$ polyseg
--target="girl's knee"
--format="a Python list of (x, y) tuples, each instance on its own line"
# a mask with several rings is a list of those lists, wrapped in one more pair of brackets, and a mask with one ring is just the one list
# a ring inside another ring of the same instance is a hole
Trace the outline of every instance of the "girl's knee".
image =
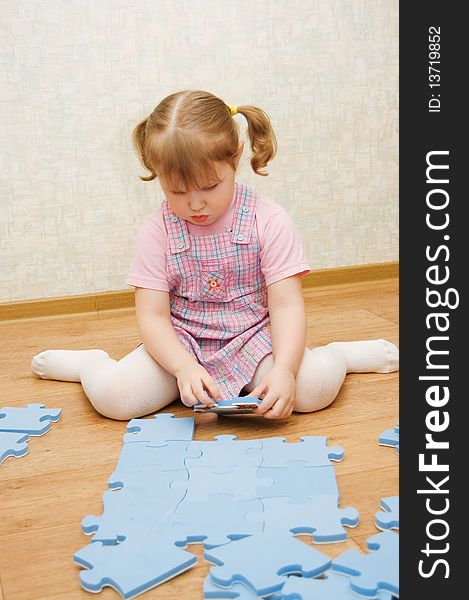
[(305, 394), (297, 392), (293, 410), (296, 412), (306, 413), (313, 412), (323, 409), (330, 405), (336, 397), (337, 393), (324, 393), (322, 390), (317, 393), (311, 392)]
[(115, 395), (110, 396), (105, 395), (92, 399), (90, 397), (90, 401), (96, 411), (104, 417), (118, 421), (129, 421), (149, 414), (156, 411), (155, 410), (144, 405), (129, 402), (127, 398), (123, 398)]
[(118, 420), (127, 420), (133, 417), (128, 409), (128, 403), (126, 397), (126, 387), (125, 383), (119, 375), (118, 369), (112, 369), (110, 373), (109, 370), (87, 380), (87, 377), (82, 378), (82, 384), (86, 395), (97, 412), (106, 417)]
[(159, 410), (177, 398), (177, 386), (165, 385), (161, 382), (156, 387), (152, 381), (146, 381), (144, 377), (134, 377), (117, 363), (111, 369), (107, 369), (101, 375), (90, 380), (82, 379), (82, 384), (86, 395), (97, 412), (106, 417), (116, 420), (127, 420), (144, 416)]
[(129, 409), (124, 402), (115, 401), (115, 399), (109, 400), (108, 399), (104, 400), (101, 398), (95, 401), (89, 400), (97, 412), (109, 419), (127, 421), (136, 418), (144, 416), (144, 415)]
[(335, 399), (343, 383), (346, 373), (346, 366), (341, 356), (325, 347), (312, 350), (307, 348), (296, 379), (296, 395), (294, 407), (295, 412), (313, 412), (329, 406)]

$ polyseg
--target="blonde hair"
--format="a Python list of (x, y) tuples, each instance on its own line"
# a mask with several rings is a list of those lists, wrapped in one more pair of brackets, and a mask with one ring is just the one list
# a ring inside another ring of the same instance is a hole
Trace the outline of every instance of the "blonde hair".
[[(201, 189), (218, 177), (213, 164), (219, 162), (229, 163), (235, 170), (239, 151), (239, 133), (237, 124), (231, 115), (229, 107), (220, 99), (211, 93), (199, 90), (185, 90), (167, 96), (156, 107), (149, 116), (138, 124), (132, 132), (132, 143), (142, 165), (150, 172), (150, 176), (140, 176), (141, 181), (150, 181), (162, 176), (171, 186), (178, 187), (182, 185), (186, 189), (192, 186)], [(276, 138), (268, 116), (261, 108), (248, 105), (237, 106), (237, 112), (246, 118), (248, 126), (248, 135), (252, 150), (250, 162), (255, 173), (266, 177), (267, 173), (261, 171), (275, 155), (277, 150)]]

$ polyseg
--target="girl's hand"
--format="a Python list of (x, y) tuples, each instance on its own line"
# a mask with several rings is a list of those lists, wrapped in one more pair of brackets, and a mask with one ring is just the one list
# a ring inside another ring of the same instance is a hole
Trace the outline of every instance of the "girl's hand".
[(261, 414), (266, 418), (276, 419), (289, 417), (292, 414), (295, 397), (295, 391), (296, 387), (294, 374), (288, 368), (274, 365), (259, 385), (255, 387), (249, 395), (262, 398), (262, 402), (258, 407), (256, 412)]
[(195, 361), (185, 361), (183, 365), (174, 373), (180, 393), (181, 400), (187, 406), (193, 406), (200, 402), (210, 407), (215, 405), (212, 398), (217, 402), (221, 400), (221, 395), (214, 381), (205, 368)]

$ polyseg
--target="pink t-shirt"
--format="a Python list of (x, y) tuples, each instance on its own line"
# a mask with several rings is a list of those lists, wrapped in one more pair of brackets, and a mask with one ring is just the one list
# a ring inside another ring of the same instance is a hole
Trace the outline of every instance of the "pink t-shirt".
[[(260, 248), (260, 262), (267, 286), (293, 275), (305, 275), (311, 270), (305, 259), (302, 243), (290, 217), (284, 208), (269, 198), (259, 194), (257, 199), (256, 216), (256, 224)], [(166, 260), (167, 235), (161, 207), (146, 217), (138, 233), (130, 272), (126, 281), (127, 285), (169, 292), (165, 266)], [(212, 225), (205, 226), (197, 225), (187, 222), (189, 233), (194, 236), (222, 233), (230, 229), (234, 212), (235, 196), (228, 211)]]

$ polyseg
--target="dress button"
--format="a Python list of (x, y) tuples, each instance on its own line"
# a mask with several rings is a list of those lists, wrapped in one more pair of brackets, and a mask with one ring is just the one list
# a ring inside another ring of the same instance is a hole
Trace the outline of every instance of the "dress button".
[(181, 249), (184, 248), (184, 244), (185, 243), (181, 242), (179, 243), (178, 243), (177, 247)]
[(242, 209), (243, 212), (245, 213), (249, 212), (249, 208), (247, 206), (243, 206)]
[(244, 236), (245, 237), (243, 234), (239, 234), (237, 237), (237, 240), (240, 241), (244, 240)]
[(171, 219), (172, 222), (174, 223), (178, 221), (178, 218), (176, 216), (172, 216)]

